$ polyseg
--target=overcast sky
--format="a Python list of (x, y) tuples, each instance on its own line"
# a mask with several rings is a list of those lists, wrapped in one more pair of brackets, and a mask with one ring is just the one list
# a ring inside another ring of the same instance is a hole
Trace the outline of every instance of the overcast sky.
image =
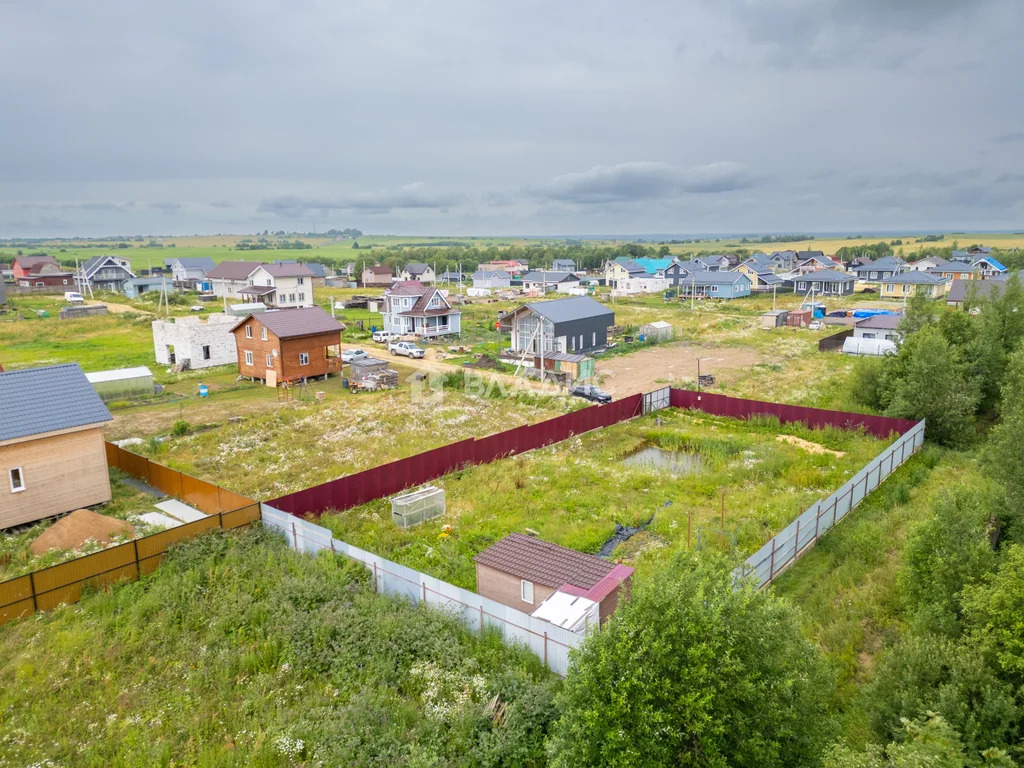
[(204, 233), (351, 227), (378, 234), (550, 234), (847, 231), (898, 229), (1024, 229), (1024, 4), (1017, 0), (671, 0), (660, 2), (442, 0), (396, 3), (381, 0), (177, 0), (173, 2), (0, 0), (0, 237)]

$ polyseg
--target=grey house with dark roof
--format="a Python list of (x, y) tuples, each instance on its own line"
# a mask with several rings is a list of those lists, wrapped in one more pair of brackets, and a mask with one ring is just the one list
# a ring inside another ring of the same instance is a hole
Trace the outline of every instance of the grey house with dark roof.
[(753, 284), (751, 278), (742, 272), (730, 271), (706, 271), (702, 272), (694, 272), (680, 282), (678, 286), (678, 293), (680, 297), (691, 298), (710, 298), (731, 299), (749, 295)]
[(856, 279), (853, 274), (831, 270), (817, 270), (807, 274), (798, 276), (793, 279), (794, 291), (798, 293), (808, 293), (812, 292), (816, 295), (849, 295), (854, 292)]
[(577, 352), (584, 353), (604, 347), (608, 344), (608, 328), (614, 324), (614, 312), (591, 298), (586, 296), (534, 302), (522, 306), (500, 317), (501, 331), (510, 333), (511, 347), (517, 356), (525, 353), (530, 358), (543, 354)]
[(0, 373), (0, 529), (107, 502), (111, 497), (102, 425), (112, 419), (109, 412), (79, 366), (73, 363)]

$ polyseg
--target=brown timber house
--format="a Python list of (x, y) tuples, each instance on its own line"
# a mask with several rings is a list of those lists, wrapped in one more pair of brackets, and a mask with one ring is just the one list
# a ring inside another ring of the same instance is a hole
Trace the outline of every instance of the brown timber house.
[(340, 343), (344, 326), (319, 307), (308, 307), (270, 311), (246, 317), (231, 330), (236, 339), (239, 375), (254, 380), (262, 380), (269, 386), (277, 386), (281, 383), (323, 378), (334, 372), (340, 373), (342, 366)]

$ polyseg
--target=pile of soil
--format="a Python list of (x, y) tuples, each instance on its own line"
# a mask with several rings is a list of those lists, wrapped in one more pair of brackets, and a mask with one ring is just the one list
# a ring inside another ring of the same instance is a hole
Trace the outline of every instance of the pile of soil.
[(108, 545), (114, 537), (120, 535), (134, 536), (135, 532), (134, 526), (124, 521), (109, 517), (84, 509), (79, 509), (55, 523), (47, 529), (30, 544), (30, 551), (37, 556), (52, 550), (75, 550), (81, 548), (88, 539)]
[(502, 368), (501, 364), (493, 357), (487, 354), (481, 354), (477, 360), (470, 364), (470, 367), (481, 369), (501, 370)]

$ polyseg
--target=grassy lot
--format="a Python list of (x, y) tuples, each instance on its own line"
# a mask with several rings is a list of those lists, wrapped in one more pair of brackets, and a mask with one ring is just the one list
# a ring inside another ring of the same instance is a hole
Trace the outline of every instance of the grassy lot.
[(290, 551), (279, 537), (255, 529), (228, 535), (218, 530), (172, 550), (166, 563), (144, 579), (87, 597), (81, 603), (0, 628), (0, 766), (55, 765), (95, 766), (188, 765), (217, 766), (446, 766), (543, 764), (543, 740), (553, 712), (552, 698), (557, 682), (530, 652), (505, 646), (496, 635), (475, 636), (446, 614), (374, 594), (362, 567), (324, 553), (318, 559)]
[(932, 502), (942, 490), (957, 486), (982, 487), (988, 482), (972, 453), (948, 451), (930, 447), (910, 460), (866, 500), (853, 515), (823, 539), (775, 582), (774, 590), (801, 606), (807, 631), (829, 656), (837, 672), (839, 687), (839, 710), (843, 715), (844, 737), (852, 744), (864, 744), (870, 736), (857, 693), (873, 676), (875, 657), (905, 631), (906, 614), (899, 583), (907, 537), (916, 524), (932, 516)]
[[(423, 403), (415, 396), (413, 383), (388, 392), (354, 394), (342, 389), (338, 378), (324, 383), (311, 386), (328, 392), (328, 400), (278, 403), (274, 390), (254, 385), (228, 392), (226, 403), (220, 394), (182, 410), (181, 414), (213, 428), (160, 443), (150, 442), (139, 450), (168, 465), (253, 498), (271, 498), (472, 436), (484, 436), (519, 425), (545, 420), (586, 404), (578, 399), (523, 395), (509, 398), (481, 398), (446, 388), (442, 399), (428, 392)], [(154, 409), (146, 408), (119, 423), (117, 430), (139, 425), (142, 419), (152, 419)], [(166, 428), (178, 415), (174, 403), (164, 406), (158, 423)], [(228, 420), (244, 413), (249, 414), (241, 420)]]
[[(17, 533), (0, 533), (0, 582), (26, 573), (44, 568), (100, 550), (104, 546), (94, 542), (88, 544), (80, 550), (54, 550), (39, 556), (32, 554), (29, 549), (30, 544), (52, 524), (52, 519), (31, 525)], [(138, 520), (136, 516), (154, 510), (155, 498), (123, 482), (124, 474), (113, 468), (110, 473), (112, 500), (106, 504), (93, 508), (94, 512), (110, 517), (131, 522), (136, 528), (136, 536), (142, 536), (160, 530)]]
[[(751, 552), (817, 499), (828, 495), (881, 450), (885, 442), (859, 433), (830, 430), (816, 431), (772, 421), (745, 422), (684, 411), (666, 410), (530, 453), (450, 474), (435, 483), (447, 491), (447, 514), (405, 531), (392, 523), (388, 499), (322, 517), (321, 522), (341, 539), (470, 589), (476, 587), (472, 556), (506, 534), (531, 529), (547, 540), (585, 552), (596, 552), (620, 523), (632, 527), (653, 517), (652, 525), (616, 550), (615, 557), (639, 568), (643, 577), (655, 577), (661, 560), (687, 544), (689, 514), (691, 546), (697, 546), (699, 528), (702, 545), (731, 548), (720, 535), (723, 491), (727, 537), (735, 536), (737, 554)], [(675, 475), (647, 466), (628, 466), (623, 460), (642, 448), (656, 446), (684, 457), (697, 457), (703, 468), (694, 474)], [(780, 432), (810, 441), (815, 445), (801, 447), (776, 439)], [(820, 446), (842, 453), (816, 452)]]

